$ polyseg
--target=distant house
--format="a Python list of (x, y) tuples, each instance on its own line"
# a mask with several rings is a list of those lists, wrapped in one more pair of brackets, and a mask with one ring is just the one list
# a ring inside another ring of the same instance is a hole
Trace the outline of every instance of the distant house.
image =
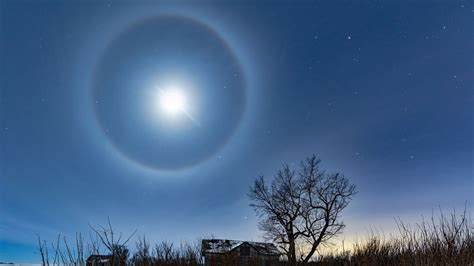
[(257, 263), (260, 265), (270, 265), (274, 262), (279, 261), (280, 253), (274, 244), (270, 243), (254, 242), (232, 240), (216, 239), (208, 239), (206, 240), (202, 240), (202, 254), (205, 260), (205, 265), (240, 265), (244, 265), (247, 263)]
[(103, 266), (110, 265), (112, 261), (112, 255), (91, 255), (87, 258), (86, 263), (86, 265), (89, 266)]
[(120, 259), (120, 257), (115, 256), (115, 259), (113, 255), (91, 255), (87, 258), (86, 262), (86, 266), (102, 266), (121, 265), (126, 265), (126, 262), (122, 259)]

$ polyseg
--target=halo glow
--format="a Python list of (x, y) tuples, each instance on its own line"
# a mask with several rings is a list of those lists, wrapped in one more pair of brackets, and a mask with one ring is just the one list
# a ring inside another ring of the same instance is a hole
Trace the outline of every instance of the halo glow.
[(186, 97), (181, 91), (177, 89), (169, 89), (167, 90), (162, 90), (160, 91), (159, 100), (159, 105), (161, 110), (166, 114), (172, 116), (174, 116), (185, 112), (186, 102)]

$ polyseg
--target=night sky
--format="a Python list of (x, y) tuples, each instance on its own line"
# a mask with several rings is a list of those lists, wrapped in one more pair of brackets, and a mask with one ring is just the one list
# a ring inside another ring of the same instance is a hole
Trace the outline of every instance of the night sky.
[[(59, 233), (73, 237), (75, 232), (87, 232), (89, 224), (105, 224), (108, 216), (116, 228), (126, 234), (136, 229), (153, 241), (190, 241), (209, 236), (247, 240), (262, 240), (254, 212), (248, 205), (247, 190), (254, 178), (263, 173), (268, 179), (284, 162), (292, 166), (313, 153), (322, 158), (322, 167), (331, 172), (340, 171), (358, 186), (358, 193), (342, 217), (347, 225), (344, 238), (348, 241), (357, 235), (364, 236), (371, 227), (388, 234), (396, 230), (395, 217), (416, 222), (435, 209), (471, 208), (474, 193), (473, 172), (473, 109), (474, 103), (473, 22), (474, 8), (471, 1), (352, 1), (308, 1), (291, 4), (280, 1), (158, 2), (70, 1), (0, 1), (0, 261), (37, 262), (36, 232), (49, 242)], [(163, 94), (178, 90), (186, 100), (179, 112), (165, 112), (160, 104)]]

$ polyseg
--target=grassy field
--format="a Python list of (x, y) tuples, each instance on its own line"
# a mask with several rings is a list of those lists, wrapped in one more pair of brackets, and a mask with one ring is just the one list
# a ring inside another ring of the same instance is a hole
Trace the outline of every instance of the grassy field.
[[(472, 221), (465, 211), (458, 216), (454, 212), (446, 216), (442, 214), (416, 224), (405, 224), (402, 220), (397, 221), (399, 232), (394, 236), (387, 238), (374, 234), (368, 236), (363, 240), (357, 242), (347, 251), (338, 251), (330, 253), (320, 254), (311, 262), (304, 265), (474, 265), (474, 240), (472, 232), (474, 227)], [(178, 246), (166, 242), (162, 242), (153, 246), (143, 237), (137, 238), (136, 243), (127, 245), (128, 241), (122, 243), (110, 241), (113, 231), (111, 226), (95, 230), (98, 236), (94, 242), (86, 243), (80, 234), (72, 245), (59, 237), (56, 243), (48, 244), (39, 240), (38, 248), (43, 264), (48, 265), (71, 264), (84, 264), (89, 254), (116, 254), (113, 264), (122, 265), (200, 265), (204, 263), (199, 242), (193, 243), (185, 243)], [(233, 257), (225, 257), (218, 265), (263, 265), (258, 261), (248, 261), (244, 263)], [(280, 261), (264, 264), (279, 266), (289, 265), (282, 256)]]

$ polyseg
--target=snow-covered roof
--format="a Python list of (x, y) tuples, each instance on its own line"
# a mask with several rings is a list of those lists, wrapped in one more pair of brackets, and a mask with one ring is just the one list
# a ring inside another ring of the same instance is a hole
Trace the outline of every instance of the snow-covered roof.
[(202, 253), (209, 253), (220, 254), (229, 252), (233, 250), (242, 244), (246, 243), (256, 250), (259, 254), (266, 255), (280, 255), (279, 251), (274, 244), (270, 243), (256, 242), (242, 241), (236, 240), (214, 239), (206, 239), (202, 241)]
[(106, 263), (111, 261), (113, 257), (112, 255), (91, 255), (87, 258), (87, 262), (102, 263)]

